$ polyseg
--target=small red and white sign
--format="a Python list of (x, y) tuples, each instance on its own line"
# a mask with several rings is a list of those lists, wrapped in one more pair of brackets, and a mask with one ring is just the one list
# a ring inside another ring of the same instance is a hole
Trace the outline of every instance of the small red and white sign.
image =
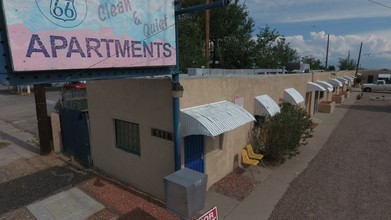
[(213, 208), (207, 212), (197, 219), (198, 220), (218, 220), (218, 216), (217, 207), (215, 207)]

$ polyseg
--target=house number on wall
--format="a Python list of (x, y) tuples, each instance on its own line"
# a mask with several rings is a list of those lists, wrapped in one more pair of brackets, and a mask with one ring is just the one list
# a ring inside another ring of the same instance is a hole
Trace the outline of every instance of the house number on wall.
[(151, 131), (151, 135), (157, 137), (168, 140), (173, 141), (173, 134), (170, 132), (165, 131), (154, 128), (152, 128)]

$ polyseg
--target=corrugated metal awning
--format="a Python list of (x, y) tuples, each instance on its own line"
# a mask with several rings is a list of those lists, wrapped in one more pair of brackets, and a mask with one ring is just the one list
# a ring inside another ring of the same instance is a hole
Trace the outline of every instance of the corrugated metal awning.
[(334, 86), (329, 83), (325, 81), (324, 81), (319, 80), (315, 82), (325, 88), (328, 92), (332, 92), (334, 88), (332, 87)]
[(296, 89), (292, 88), (286, 88), (288, 89), (284, 89), (284, 101), (293, 104), (301, 104), (299, 103), (304, 102), (304, 98), (303, 97)]
[(347, 85), (349, 83), (348, 80), (342, 77), (338, 77), (338, 78), (335, 79), (339, 81), (344, 85)]
[(351, 82), (352, 84), (354, 82), (354, 78), (349, 76), (343, 76), (343, 78)]
[(312, 82), (307, 82), (307, 92), (316, 91), (326, 91), (326, 89), (322, 86), (316, 83)]
[(278, 105), (270, 96), (266, 95), (263, 95), (255, 97), (255, 115), (265, 116), (266, 115), (274, 116), (276, 114), (280, 112), (280, 108)]
[(328, 82), (335, 87), (342, 87), (343, 85), (339, 80), (335, 79), (329, 79)]
[(234, 129), (254, 120), (255, 122), (255, 118), (247, 111), (243, 108), (233, 103), (229, 102), (225, 100), (225, 101), (218, 102), (182, 109), (181, 110), (181, 115), (182, 137), (192, 135), (204, 135), (213, 137)]

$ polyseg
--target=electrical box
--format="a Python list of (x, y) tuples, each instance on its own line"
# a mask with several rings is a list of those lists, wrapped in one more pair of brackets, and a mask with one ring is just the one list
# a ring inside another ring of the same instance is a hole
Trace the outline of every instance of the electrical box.
[(185, 168), (169, 175), (164, 178), (165, 190), (165, 194), (167, 209), (183, 218), (187, 219), (192, 217), (204, 208), (206, 191), (207, 179), (207, 175), (193, 170), (191, 169)]

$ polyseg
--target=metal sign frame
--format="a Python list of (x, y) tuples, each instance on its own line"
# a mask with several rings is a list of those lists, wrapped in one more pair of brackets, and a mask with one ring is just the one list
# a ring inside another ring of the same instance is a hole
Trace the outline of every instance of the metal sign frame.
[(93, 69), (83, 69), (61, 70), (34, 71), (18, 72), (13, 72), (10, 50), (6, 27), (5, 18), (3, 5), (0, 2), (0, 78), (0, 84), (11, 85), (22, 85), (52, 83), (75, 81), (122, 78), (135, 77), (142, 77), (175, 74), (177, 70), (175, 66), (166, 66), (140, 67)]

